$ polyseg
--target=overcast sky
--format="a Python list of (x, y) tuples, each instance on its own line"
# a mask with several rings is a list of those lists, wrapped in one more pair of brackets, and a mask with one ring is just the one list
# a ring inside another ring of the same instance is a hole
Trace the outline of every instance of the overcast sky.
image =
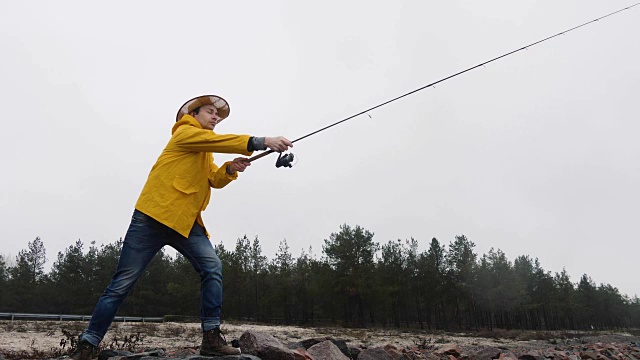
[[(135, 204), (149, 171), (169, 139), (177, 110), (190, 97), (213, 92), (228, 99), (232, 115), (216, 132), (258, 135), (282, 135), (293, 139), (426, 84), (535, 41), (629, 5), (632, 1), (387, 1), (357, 1), (181, 1), (4, 1), (0, 3), (0, 100), (4, 113), (0, 136), (0, 254), (14, 256), (38, 235), (44, 240), (50, 265), (58, 254), (78, 239), (104, 245), (124, 236)], [(239, 236), (259, 237), (265, 254), (272, 260), (280, 241), (286, 238), (295, 257), (310, 246), (320, 256), (323, 242), (344, 223), (373, 231), (377, 242), (415, 237), (424, 251), (433, 236), (446, 244), (462, 233), (475, 243), (480, 256), (493, 247), (503, 250), (511, 261), (523, 253), (539, 260), (544, 269), (559, 273), (564, 266), (575, 283), (586, 272), (597, 284), (610, 283), (629, 295), (640, 294), (637, 266), (640, 243), (637, 231), (640, 197), (640, 98), (640, 6), (498, 61), (391, 104), (296, 143), (293, 151), (299, 160), (293, 169), (276, 169), (274, 155), (259, 160), (227, 188), (215, 191), (203, 217), (214, 241), (232, 249)], [(233, 156), (215, 155), (218, 164)]]

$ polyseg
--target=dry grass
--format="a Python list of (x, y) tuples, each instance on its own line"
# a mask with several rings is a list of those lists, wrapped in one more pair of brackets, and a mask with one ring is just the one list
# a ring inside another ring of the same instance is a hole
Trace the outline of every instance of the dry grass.
[[(269, 333), (285, 344), (310, 338), (323, 337), (331, 337), (344, 340), (352, 347), (370, 347), (391, 344), (401, 348), (413, 346), (424, 349), (434, 349), (446, 343), (457, 343), (463, 350), (478, 346), (491, 346), (495, 347), (520, 346), (545, 347), (563, 339), (578, 339), (595, 334), (584, 332), (558, 332), (501, 330), (460, 333), (398, 329), (353, 329), (338, 327), (321, 327), (273, 326), (254, 324), (227, 323), (223, 327), (227, 334), (227, 340), (237, 339), (247, 330)], [(85, 322), (33, 321), (0, 321), (0, 354), (7, 359), (32, 359), (55, 358), (67, 352), (71, 345), (71, 338), (76, 339), (89, 323)], [(201, 338), (200, 323), (114, 323), (101, 344), (102, 348), (122, 349), (134, 352), (162, 348), (198, 348)]]

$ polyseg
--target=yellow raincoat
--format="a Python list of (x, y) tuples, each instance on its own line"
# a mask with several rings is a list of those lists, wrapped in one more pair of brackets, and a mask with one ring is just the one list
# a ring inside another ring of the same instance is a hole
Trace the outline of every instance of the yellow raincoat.
[(228, 176), (226, 169), (228, 162), (219, 167), (214, 164), (212, 152), (251, 155), (247, 148), (250, 135), (220, 135), (202, 128), (196, 119), (189, 115), (185, 115), (173, 126), (171, 139), (152, 168), (147, 181), (137, 202), (135, 208), (181, 234), (187, 238), (196, 220), (204, 226), (201, 216), (201, 211), (205, 210), (209, 202), (212, 188), (221, 188), (237, 178), (237, 173)]

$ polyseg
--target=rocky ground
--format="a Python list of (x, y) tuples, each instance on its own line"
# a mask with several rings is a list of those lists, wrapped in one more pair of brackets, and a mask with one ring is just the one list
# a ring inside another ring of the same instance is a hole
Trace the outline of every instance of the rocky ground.
[[(236, 340), (245, 355), (228, 359), (262, 360), (279, 359), (304, 360), (386, 359), (501, 360), (584, 360), (640, 360), (640, 337), (626, 333), (538, 332), (503, 331), (472, 333), (456, 333), (378, 329), (357, 329), (258, 325), (244, 324), (225, 324), (223, 328), (229, 341)], [(103, 348), (100, 358), (106, 360), (140, 359), (149, 360), (187, 359), (192, 360), (209, 359), (196, 354), (201, 338), (199, 324), (185, 323), (114, 323), (102, 344)], [(43, 359), (62, 358), (73, 344), (78, 335), (87, 324), (82, 322), (0, 321), (0, 360), (21, 359)]]

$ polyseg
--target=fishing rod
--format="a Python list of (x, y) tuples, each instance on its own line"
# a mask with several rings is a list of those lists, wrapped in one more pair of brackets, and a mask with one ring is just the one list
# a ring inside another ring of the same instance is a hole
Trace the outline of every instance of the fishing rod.
[[(423, 90), (472, 70), (531, 47), (575, 30), (634, 7), (640, 4), (639, 2), (629, 6), (574, 27), (537, 41), (494, 58), (441, 79), (389, 100), (350, 116), (346, 118), (307, 134), (292, 141), (294, 143), (354, 118), (367, 113), (373, 110), (410, 95)], [(294, 153), (280, 153), (276, 162), (276, 167), (292, 167), (292, 163), (294, 159)], [(275, 150), (269, 150), (248, 159), (251, 162), (275, 152)]]

